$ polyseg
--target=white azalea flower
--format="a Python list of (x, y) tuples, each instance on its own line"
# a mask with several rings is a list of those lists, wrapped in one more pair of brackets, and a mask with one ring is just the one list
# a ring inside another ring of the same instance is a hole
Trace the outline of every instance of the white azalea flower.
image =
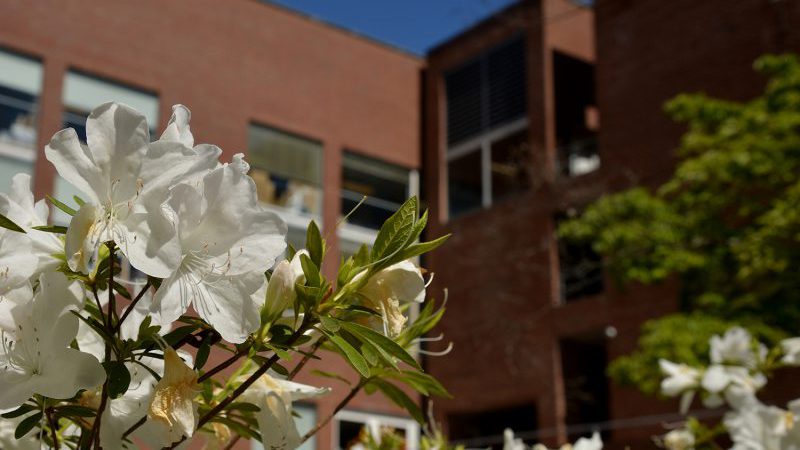
[(603, 443), (598, 432), (595, 431), (590, 438), (583, 437), (578, 439), (572, 447), (571, 446), (572, 450), (602, 450), (603, 446)]
[(700, 378), (700, 371), (684, 364), (677, 364), (661, 358), (658, 362), (662, 372), (667, 377), (661, 381), (661, 391), (665, 396), (673, 397), (682, 394), (680, 409), (681, 413), (685, 413), (688, 409), (694, 396), (694, 390), (699, 386)]
[(795, 337), (793, 338), (785, 339), (780, 342), (780, 345), (783, 355), (781, 360), (784, 364), (792, 366), (800, 366), (800, 337)]
[(165, 279), (155, 295), (153, 308), (161, 317), (162, 324), (174, 321), (192, 305), (201, 317), (208, 322), (229, 342), (241, 343), (260, 326), (260, 308), (264, 301), (265, 278), (264, 273), (285, 248), (286, 224), (276, 215), (258, 206), (254, 181), (247, 175), (249, 167), (240, 154), (230, 163), (213, 170), (203, 177), (200, 188), (190, 184), (181, 184), (174, 187), (169, 204), (176, 213), (182, 260), (177, 270)]
[(10, 311), (17, 327), (12, 339), (4, 339), (3, 347), (0, 351), (0, 409), (12, 408), (20, 405), (35, 393), (51, 398), (60, 399), (71, 398), (79, 389), (88, 389), (102, 384), (105, 379), (105, 371), (94, 356), (68, 347), (78, 332), (78, 319), (68, 311), (78, 309), (82, 303), (80, 289), (60, 273), (45, 273), (40, 277), (39, 290), (33, 301), (18, 306)]
[(148, 417), (154, 424), (166, 430), (166, 443), (177, 442), (184, 435), (188, 437), (192, 436), (199, 420), (197, 405), (193, 400), (200, 390), (197, 383), (198, 376), (196, 372), (184, 362), (172, 348), (167, 347), (164, 353), (164, 374), (154, 388), (152, 399), (149, 404)]
[(31, 183), (31, 176), (20, 172), (12, 177), (11, 189), (8, 194), (0, 193), (0, 212), (19, 226), (26, 232), (26, 236), (31, 242), (30, 253), (37, 258), (34, 274), (57, 269), (61, 262), (57, 255), (64, 253), (64, 242), (55, 234), (32, 229), (36, 226), (44, 226), (48, 225), (49, 208), (43, 199), (34, 203), (34, 197), (30, 187)]
[(278, 263), (274, 269), (267, 286), (265, 301), (263, 308), (262, 316), (265, 322), (271, 322), (280, 317), (286, 309), (292, 307), (296, 298), (295, 284), (304, 282), (305, 278), (300, 259), (301, 255), (309, 256), (307, 250), (301, 250), (294, 255), (291, 261), (285, 260)]
[[(45, 150), (47, 159), (54, 165), (61, 176), (85, 194), (87, 201), (72, 218), (66, 238), (66, 254), (70, 268), (87, 273), (100, 243), (114, 240), (134, 267), (150, 275), (165, 278), (180, 262), (180, 253), (173, 225), (162, 211), (161, 203), (166, 199), (169, 187), (180, 179), (216, 165), (214, 152), (195, 152), (180, 142), (170, 140), (171, 136), (150, 148), (149, 130), (144, 116), (131, 108), (117, 103), (106, 103), (94, 109), (88, 117), (86, 125), (88, 145), (82, 145), (73, 129), (63, 130), (55, 134)], [(171, 124), (178, 119), (174, 115)]]
[(292, 416), (292, 402), (299, 400), (320, 396), (329, 392), (329, 388), (317, 388), (273, 377), (265, 374), (246, 390), (240, 398), (244, 401), (255, 404), (261, 409), (256, 415), (262, 438), (263, 448), (278, 450), (294, 450), (300, 445), (300, 437)]
[(756, 351), (752, 337), (746, 330), (740, 327), (732, 327), (721, 337), (716, 335), (711, 338), (710, 343), (710, 355), (712, 363), (717, 364), (728, 364), (741, 365), (752, 369), (756, 368), (759, 362), (763, 360), (766, 355), (767, 351), (766, 347), (759, 343)]
[(694, 449), (695, 443), (695, 438), (692, 432), (686, 428), (678, 428), (667, 433), (662, 439), (664, 447), (668, 450), (690, 450)]
[(726, 401), (732, 408), (740, 408), (752, 404), (755, 400), (755, 393), (766, 384), (766, 377), (760, 373), (751, 374), (747, 368), (739, 366), (728, 366), (713, 364), (706, 370), (701, 381), (701, 385), (710, 395), (704, 399), (704, 404), (708, 407), (719, 407)]
[(515, 437), (514, 432), (509, 428), (505, 428), (503, 435), (504, 441), (503, 446), (503, 450), (525, 450), (528, 448), (521, 439)]
[(13, 333), (17, 330), (17, 325), (14, 317), (11, 312), (14, 309), (31, 301), (35, 295), (29, 282), (0, 295), (0, 333)]
[(38, 260), (33, 253), (32, 244), (30, 239), (25, 234), (5, 229), (0, 229), (0, 301), (2, 301), (2, 296), (10, 291), (21, 287), (28, 284), (29, 280), (35, 273)]
[[(383, 269), (375, 274), (359, 289), (358, 293), (369, 301), (372, 305), (380, 311), (383, 317), (384, 327), (389, 336), (395, 336), (400, 333), (407, 320), (400, 308), (401, 302), (423, 302), (425, 297), (425, 282), (420, 269), (410, 261), (403, 261)], [(352, 282), (357, 282), (359, 278), (365, 276), (366, 270), (355, 276)]]
[(781, 450), (780, 437), (771, 431), (765, 423), (758, 407), (754, 407), (729, 412), (725, 414), (723, 421), (733, 442), (732, 450)]

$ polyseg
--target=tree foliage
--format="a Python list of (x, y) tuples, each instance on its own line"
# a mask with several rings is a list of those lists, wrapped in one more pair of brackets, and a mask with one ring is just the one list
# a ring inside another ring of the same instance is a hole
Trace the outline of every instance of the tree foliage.
[(765, 340), (772, 341), (800, 329), (800, 280), (795, 269), (800, 265), (800, 91), (800, 61), (796, 55), (768, 56), (757, 59), (755, 69), (769, 78), (763, 95), (746, 102), (733, 102), (711, 98), (703, 94), (682, 94), (667, 103), (665, 110), (674, 120), (688, 125), (677, 152), (679, 161), (671, 179), (654, 191), (639, 187), (607, 196), (588, 207), (582, 216), (564, 223), (559, 230), (561, 237), (575, 242), (588, 242), (604, 257), (611, 275), (621, 283), (655, 283), (675, 275), (680, 281), (680, 314), (647, 322), (637, 352), (614, 361), (609, 372), (617, 381), (654, 392), (658, 378), (656, 360), (660, 357), (692, 361), (707, 353), (708, 337), (734, 323), (742, 323), (756, 330)]

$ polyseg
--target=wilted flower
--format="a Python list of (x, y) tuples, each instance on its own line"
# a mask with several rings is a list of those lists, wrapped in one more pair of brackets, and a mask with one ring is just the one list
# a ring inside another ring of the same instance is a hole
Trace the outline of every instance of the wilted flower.
[(178, 354), (171, 348), (167, 347), (164, 353), (164, 374), (155, 387), (148, 411), (148, 418), (156, 423), (166, 427), (168, 441), (176, 441), (183, 436), (192, 437), (198, 421), (197, 405), (193, 401), (198, 392), (198, 374), (185, 364)]

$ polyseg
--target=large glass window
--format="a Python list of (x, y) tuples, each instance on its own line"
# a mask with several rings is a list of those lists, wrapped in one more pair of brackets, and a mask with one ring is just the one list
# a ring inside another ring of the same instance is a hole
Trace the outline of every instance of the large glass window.
[[(70, 70), (65, 76), (62, 100), (64, 105), (63, 122), (65, 128), (74, 128), (82, 142), (86, 142), (86, 118), (95, 107), (107, 102), (113, 101), (125, 104), (137, 110), (145, 116), (150, 127), (151, 140), (156, 138), (156, 129), (158, 122), (159, 104), (158, 97), (154, 94), (107, 80)], [(56, 176), (54, 187), (54, 197), (77, 209), (77, 205), (72, 197), (84, 195), (60, 176)], [(58, 209), (54, 209), (54, 222), (59, 223), (65, 223), (69, 221), (69, 217)]]
[(377, 438), (382, 430), (388, 428), (404, 437), (405, 441), (405, 450), (415, 450), (419, 449), (420, 430), (417, 422), (411, 419), (353, 411), (346, 410), (336, 413), (334, 427), (334, 450), (346, 450), (353, 444), (357, 442), (360, 433), (364, 430)]
[[(347, 216), (346, 223), (376, 230), (390, 217), (409, 196), (411, 192), (410, 183), (410, 170), (374, 159), (362, 156), (346, 151), (343, 155), (342, 188), (341, 192), (342, 202), (341, 216)], [(363, 199), (363, 203), (358, 208), (354, 209)]]
[(527, 126), (527, 120), (523, 119), (490, 133), (452, 148), (448, 152), (448, 182), (449, 212), (451, 217), (456, 217), (473, 210), (490, 207), (496, 201), (522, 192), (530, 186), (529, 157), (529, 144)]
[(507, 428), (513, 429), (517, 437), (527, 440), (530, 432), (537, 429), (537, 412), (535, 403), (525, 403), (505, 407), (449, 414), (447, 418), (450, 439), (454, 442), (464, 445), (468, 448), (478, 448), (498, 450), (503, 449), (503, 431)]
[[(295, 415), (294, 419), (299, 433), (302, 436), (309, 431), (316, 425), (317, 419), (316, 409), (314, 405), (302, 404), (294, 403), (292, 407), (293, 412)], [(312, 436), (296, 450), (316, 450), (316, 436)], [(254, 440), (251, 446), (251, 450), (264, 450), (262, 443)]]
[[(562, 303), (569, 302), (596, 295), (604, 292), (604, 279), (603, 262), (601, 256), (594, 250), (589, 242), (570, 242), (556, 237), (558, 244), (559, 269), (560, 281), (560, 299)], [(556, 226), (568, 216), (560, 213), (554, 218)]]
[(32, 174), (36, 157), (37, 119), (38, 102), (41, 90), (42, 78), (42, 67), (38, 61), (12, 53), (0, 50), (0, 178), (3, 182), (0, 186), (0, 192), (7, 192), (10, 188), (10, 180), (13, 175), (20, 172)]
[(446, 95), (448, 183), (450, 217), (454, 217), (473, 210), (490, 207), (494, 201), (527, 189), (530, 183), (528, 167), (529, 155), (527, 125), (527, 75), (524, 36), (519, 36), (487, 51), (461, 66), (445, 73), (444, 78)]
[(251, 125), (249, 130), (248, 159), (251, 166), (251, 176), (256, 183), (259, 200), (265, 203), (279, 208), (289, 214), (316, 218), (321, 217), (322, 201), (321, 179), (322, 175), (322, 144), (316, 141), (261, 125)]

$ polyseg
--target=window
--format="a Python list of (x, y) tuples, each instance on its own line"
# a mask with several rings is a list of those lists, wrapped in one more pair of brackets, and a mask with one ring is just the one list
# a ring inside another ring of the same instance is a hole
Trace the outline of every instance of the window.
[(0, 180), (4, 181), (0, 187), (0, 192), (8, 192), (12, 176), (20, 172), (32, 174), (36, 157), (37, 121), (38, 102), (42, 83), (42, 67), (38, 61), (12, 53), (0, 50)]
[(490, 207), (494, 201), (523, 191), (529, 187), (529, 144), (527, 128), (527, 76), (524, 37), (520, 36), (488, 51), (464, 65), (445, 74), (447, 108), (447, 144), (449, 208), (451, 218), (473, 210)]
[(248, 151), (248, 159), (251, 166), (251, 176), (256, 184), (259, 200), (274, 207), (289, 215), (316, 218), (320, 217), (322, 206), (322, 191), (321, 187), (322, 169), (322, 146), (319, 142), (271, 128), (258, 125), (251, 125), (249, 130)]
[[(604, 291), (604, 281), (603, 264), (601, 256), (594, 251), (590, 243), (586, 242), (570, 242), (563, 239), (558, 239), (560, 286), (561, 302), (568, 302), (599, 294)], [(562, 221), (564, 216), (559, 215), (555, 219), (556, 225)]]
[(477, 142), (470, 141), (448, 151), (448, 202), (450, 217), (456, 217), (470, 211), (489, 207), (496, 201), (522, 192), (530, 187), (529, 156), (529, 144), (526, 118), (478, 138)]
[(506, 428), (511, 428), (519, 438), (528, 432), (537, 429), (537, 413), (535, 404), (522, 404), (503, 408), (474, 412), (451, 414), (447, 417), (450, 439), (455, 442), (464, 444), (469, 448), (490, 448), (499, 450), (503, 448), (503, 433)]
[[(341, 192), (342, 202), (341, 215), (347, 217), (346, 223), (374, 230), (378, 230), (385, 220), (389, 218), (416, 189), (411, 183), (412, 171), (395, 165), (349, 152), (344, 152), (343, 157), (342, 188)], [(363, 203), (357, 209), (353, 210), (363, 199)]]
[(382, 429), (389, 428), (405, 437), (405, 450), (417, 450), (419, 446), (420, 432), (419, 424), (412, 419), (345, 410), (336, 413), (333, 440), (336, 450), (345, 450), (358, 439), (359, 435), (364, 428), (375, 437), (379, 436)]
[(553, 55), (557, 150), (561, 175), (578, 176), (599, 169), (600, 161), (597, 146), (597, 133), (599, 126), (599, 120), (595, 97), (595, 78), (593, 65), (565, 54), (555, 51)]
[[(315, 426), (317, 419), (316, 409), (314, 405), (296, 403), (292, 405), (292, 409), (296, 416), (294, 419), (300, 436), (302, 436), (309, 431)], [(298, 450), (316, 450), (316, 437), (313, 436), (301, 445)], [(263, 444), (256, 440), (252, 440), (251, 450), (264, 450)]]
[[(157, 138), (156, 131), (159, 115), (159, 104), (158, 97), (154, 94), (113, 82), (74, 71), (69, 71), (65, 77), (62, 101), (64, 105), (63, 122), (65, 128), (74, 128), (81, 142), (86, 142), (86, 118), (95, 107), (107, 102), (113, 101), (125, 104), (135, 109), (144, 115), (150, 128), (151, 139)], [(77, 209), (77, 205), (72, 197), (84, 195), (60, 176), (56, 176), (54, 190), (56, 198)], [(59, 224), (68, 222), (69, 217), (58, 209), (54, 209), (54, 221)]]
[[(559, 340), (565, 397), (567, 430), (580, 430), (569, 434), (570, 443), (585, 434), (587, 429), (592, 428), (592, 424), (597, 424), (609, 420), (608, 402), (609, 398), (608, 381), (606, 376), (607, 360), (606, 337), (603, 331), (582, 336)], [(602, 439), (608, 440), (607, 433)]]
[(526, 84), (526, 64), (524, 36), (519, 36), (480, 55), (472, 61), (445, 74), (445, 81), (447, 104), (447, 141), (450, 146), (525, 116), (527, 111)]

